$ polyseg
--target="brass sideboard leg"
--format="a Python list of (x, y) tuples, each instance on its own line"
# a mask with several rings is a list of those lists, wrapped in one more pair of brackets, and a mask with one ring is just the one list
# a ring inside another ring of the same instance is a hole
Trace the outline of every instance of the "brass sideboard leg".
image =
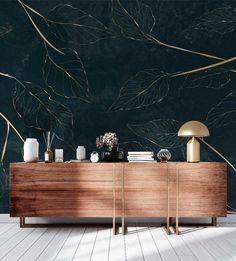
[(116, 235), (116, 190), (115, 192), (116, 185), (116, 181), (115, 168), (115, 164), (113, 164), (113, 221), (112, 219), (113, 227), (113, 235)]
[(212, 226), (217, 226), (217, 217), (212, 217)]
[(165, 228), (167, 234), (169, 235), (170, 233), (170, 201), (169, 196), (170, 192), (169, 179), (169, 166), (167, 162), (167, 174), (166, 172), (167, 180), (167, 210), (166, 225), (164, 228)]
[(167, 234), (169, 235), (170, 233), (170, 219), (168, 216), (166, 219), (166, 226), (164, 226), (164, 228)]
[(25, 226), (25, 217), (20, 217), (20, 228), (24, 228)]
[(176, 219), (175, 232), (178, 236), (180, 234), (179, 227), (179, 167), (177, 164), (176, 175)]
[(179, 219), (177, 216), (176, 220), (176, 224), (175, 231), (176, 235), (179, 235), (180, 234), (179, 227)]
[(128, 227), (126, 225), (124, 229), (124, 234), (128, 234)]
[(124, 164), (122, 164), (122, 234), (125, 235), (125, 195), (124, 188), (125, 182), (124, 178), (125, 180), (124, 175)]

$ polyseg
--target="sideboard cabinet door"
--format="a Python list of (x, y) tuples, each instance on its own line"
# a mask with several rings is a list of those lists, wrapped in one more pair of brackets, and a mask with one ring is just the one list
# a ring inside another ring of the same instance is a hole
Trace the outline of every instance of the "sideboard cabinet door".
[(125, 217), (165, 217), (167, 214), (167, 188), (168, 168), (168, 164), (156, 163), (130, 163), (125, 165), (124, 169), (125, 183)]
[(176, 163), (176, 171), (172, 173), (171, 180), (172, 180), (171, 191), (171, 198), (172, 203), (171, 208), (171, 216), (176, 216), (176, 201), (178, 198), (178, 207), (179, 217), (222, 217), (227, 215), (227, 165), (224, 163), (209, 162), (201, 163)]
[(97, 164), (85, 163), (53, 163), (49, 164), (39, 163), (19, 163), (10, 165), (10, 214), (13, 218), (14, 216), (39, 217), (112, 217), (113, 197), (113, 175), (115, 168), (119, 167), (112, 164), (107, 164), (101, 163)]

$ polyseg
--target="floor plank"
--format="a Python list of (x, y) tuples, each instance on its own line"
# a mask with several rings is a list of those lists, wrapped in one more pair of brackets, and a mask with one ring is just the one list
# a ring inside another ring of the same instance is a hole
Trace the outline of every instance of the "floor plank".
[(85, 230), (85, 228), (73, 228), (73, 229), (68, 238), (59, 252), (55, 259), (57, 261), (63, 261), (72, 260), (75, 253), (78, 247), (78, 244), (80, 244), (82, 238)]
[(9, 240), (5, 241), (0, 247), (0, 259), (1, 259), (11, 251), (13, 251), (15, 247), (28, 237), (34, 230), (35, 229), (29, 228), (24, 228), (26, 229), (21, 229), (20, 232), (15, 233), (15, 235), (10, 237)]
[(0, 235), (4, 233), (13, 227), (17, 225), (13, 223), (7, 223), (5, 224), (0, 224)]
[(144, 261), (144, 258), (142, 250), (137, 233), (136, 227), (132, 227), (128, 228), (128, 230), (129, 234), (125, 235), (125, 244), (126, 256), (127, 260)]
[[(193, 234), (195, 238), (198, 238), (201, 243), (216, 260), (220, 261), (225, 260), (229, 261), (233, 261), (233, 259), (230, 255), (230, 254), (225, 251), (221, 246), (222, 239), (220, 239), (218, 233), (216, 232), (217, 230), (217, 228), (204, 228), (206, 229), (201, 229), (197, 231)], [(217, 238), (221, 240), (215, 240)]]
[(6, 261), (8, 260), (15, 261), (19, 260), (20, 257), (24, 255), (25, 251), (26, 253), (28, 249), (46, 232), (46, 228), (37, 228), (31, 233), (17, 245), (15, 246), (13, 250), (9, 251), (1, 260), (5, 260)]
[(14, 237), (18, 233), (22, 230), (19, 226), (20, 225), (15, 224), (14, 225), (9, 227), (9, 229), (7, 229), (3, 232), (0, 235), (0, 246), (4, 244), (7, 241)]
[(62, 228), (50, 242), (44, 250), (37, 259), (37, 260), (42, 261), (46, 261), (54, 260), (58, 253), (61, 249), (68, 237), (71, 232), (72, 229), (70, 228)]
[(110, 248), (108, 260), (111, 261), (121, 261), (126, 260), (125, 245), (125, 237), (123, 235), (119, 234), (117, 235), (111, 235)]
[(178, 235), (174, 234), (168, 235), (165, 233), (164, 234), (165, 236), (176, 253), (181, 261), (189, 260), (190, 261), (196, 261), (198, 260), (194, 254), (188, 246), (189, 245), (186, 245), (182, 238)]
[(40, 255), (46, 248), (59, 231), (59, 228), (49, 228), (30, 248), (31, 249), (28, 249), (20, 259), (22, 261), (37, 260), (37, 259)]
[(120, 234), (113, 236), (111, 228), (104, 228), (88, 227), (80, 228), (76, 227), (52, 228), (20, 228), (18, 224), (0, 224), (0, 260), (11, 261), (32, 261), (39, 260), (48, 261), (52, 260), (61, 261), (71, 261), (69, 260), (88, 261), (214, 261), (236, 261), (236, 227), (224, 226), (213, 228), (181, 228), (181, 235), (167, 235), (163, 228), (145, 227), (128, 227), (129, 234), (124, 236)]
[(97, 234), (96, 242), (94, 247), (93, 254), (91, 258), (91, 261), (99, 261), (103, 260), (104, 261), (108, 260), (110, 244), (112, 230), (110, 229), (100, 228), (98, 231), (98, 236)]
[(170, 243), (166, 238), (164, 234), (165, 232), (163, 228), (149, 228), (149, 230), (157, 247), (158, 251), (159, 250), (161, 257), (163, 261), (179, 261), (180, 259), (173, 248), (172, 247)]
[(217, 237), (213, 240), (219, 245), (230, 255), (232, 259), (236, 261), (236, 245), (232, 244), (232, 238), (235, 238), (236, 236), (236, 228), (230, 228), (226, 227), (228, 228), (217, 228), (216, 233), (217, 233)]
[(203, 228), (192, 229), (189, 231), (188, 232), (188, 228), (181, 230), (181, 235), (178, 235), (181, 237), (191, 250), (196, 257), (200, 260), (206, 261), (210, 261), (217, 260), (209, 252), (205, 247), (206, 246), (202, 245), (199, 239), (200, 238), (194, 237), (194, 233), (197, 233), (198, 230)]
[(149, 231), (149, 228), (147, 227), (137, 227), (136, 230), (142, 250), (144, 258), (145, 261), (162, 261), (160, 254), (160, 253), (153, 240), (152, 236)]
[(98, 232), (98, 228), (97, 228), (91, 227), (93, 228), (86, 228), (85, 232), (73, 258), (73, 260), (84, 261), (86, 261), (91, 260), (91, 259), (93, 252), (96, 239)]

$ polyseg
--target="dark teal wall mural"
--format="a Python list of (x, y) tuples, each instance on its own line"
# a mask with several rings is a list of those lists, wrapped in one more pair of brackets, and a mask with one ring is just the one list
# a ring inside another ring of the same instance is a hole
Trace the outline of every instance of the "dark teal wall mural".
[[(169, 148), (174, 161), (186, 161), (185, 140), (178, 138), (176, 134), (182, 123), (191, 120), (198, 120), (203, 122), (209, 127), (210, 135), (206, 140), (219, 150), (232, 164), (236, 164), (236, 76), (236, 53), (235, 49), (236, 35), (236, 1), (220, 1), (118, 0), (88, 0), (32, 1), (2, 0), (0, 11), (0, 111), (13, 125), (24, 139), (28, 137), (37, 137), (40, 143), (40, 155), (42, 160), (45, 147), (42, 133), (46, 130), (54, 131), (57, 137), (54, 141), (53, 148), (64, 148), (66, 161), (75, 157), (75, 148), (79, 145), (86, 146), (88, 156), (95, 148), (95, 138), (107, 131), (116, 132), (119, 138), (120, 147), (126, 150), (152, 149), (156, 152), (161, 148)], [(5, 152), (3, 144), (7, 144), (6, 151), (1, 160), (1, 194), (0, 213), (7, 213), (9, 209), (8, 199), (9, 193), (8, 179), (9, 175), (9, 162), (22, 161), (23, 142), (4, 117), (0, 117), (0, 140), (1, 152)], [(228, 200), (229, 210), (236, 209), (236, 172), (228, 168)], [(219, 157), (202, 144), (201, 161), (222, 161)]]

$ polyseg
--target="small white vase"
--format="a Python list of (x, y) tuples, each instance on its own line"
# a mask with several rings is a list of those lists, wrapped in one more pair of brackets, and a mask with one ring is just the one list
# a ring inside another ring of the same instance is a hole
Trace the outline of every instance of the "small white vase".
[(39, 144), (37, 140), (38, 139), (31, 138), (27, 138), (25, 142), (24, 143), (24, 161), (27, 162), (37, 162), (39, 159)]
[(86, 158), (86, 150), (84, 146), (78, 146), (77, 150), (76, 151), (76, 159), (79, 160), (85, 160)]

